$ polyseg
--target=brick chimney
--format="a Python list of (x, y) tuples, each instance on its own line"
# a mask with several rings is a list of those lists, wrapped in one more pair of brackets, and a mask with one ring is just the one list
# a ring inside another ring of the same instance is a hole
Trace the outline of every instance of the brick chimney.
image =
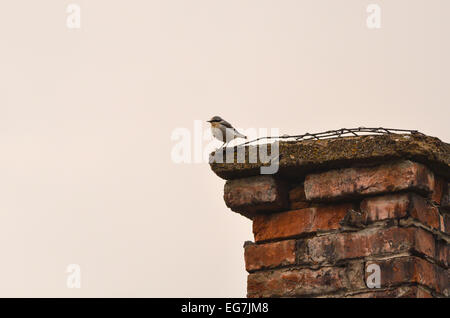
[(245, 242), (244, 247), (245, 264), (248, 274), (247, 297), (450, 297), (449, 272), (450, 250), (450, 145), (435, 138), (419, 134), (387, 134), (291, 142), (279, 142), (279, 170), (273, 175), (260, 173), (261, 162), (249, 163), (249, 154), (258, 146), (245, 146), (245, 161), (236, 160), (229, 163), (211, 162), (211, 169), (225, 181), (224, 198), (227, 207), (253, 221), (254, 242)]

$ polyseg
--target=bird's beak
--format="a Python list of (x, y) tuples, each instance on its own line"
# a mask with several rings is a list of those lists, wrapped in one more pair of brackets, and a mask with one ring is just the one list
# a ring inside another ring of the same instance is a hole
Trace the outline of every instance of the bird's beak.
[(207, 120), (209, 121), (205, 121), (211, 123), (211, 120)]

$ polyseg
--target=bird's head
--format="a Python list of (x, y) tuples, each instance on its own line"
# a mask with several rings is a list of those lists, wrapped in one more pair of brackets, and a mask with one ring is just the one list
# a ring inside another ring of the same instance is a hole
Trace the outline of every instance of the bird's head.
[(213, 117), (209, 120), (206, 122), (213, 123), (217, 123), (223, 121), (223, 119), (219, 116), (215, 116)]

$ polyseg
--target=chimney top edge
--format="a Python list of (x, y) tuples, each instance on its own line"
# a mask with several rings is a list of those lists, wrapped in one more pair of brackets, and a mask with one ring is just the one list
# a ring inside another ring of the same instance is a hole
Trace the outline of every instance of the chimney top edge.
[[(276, 174), (290, 178), (296, 178), (315, 171), (344, 168), (361, 165), (373, 165), (396, 160), (411, 160), (423, 163), (440, 175), (450, 180), (450, 145), (437, 138), (420, 134), (384, 134), (382, 135), (365, 135), (315, 140), (289, 141), (279, 141), (279, 168)], [(214, 173), (223, 179), (228, 180), (260, 175), (260, 169), (263, 165), (267, 166), (270, 164), (264, 164), (259, 161), (252, 163), (249, 159), (249, 150), (257, 150), (262, 145), (245, 145), (245, 162), (237, 163), (237, 147), (227, 148), (227, 152), (234, 148), (234, 162), (227, 162), (225, 150), (222, 150), (224, 163), (211, 162), (210, 166)], [(269, 155), (271, 147), (274, 143), (267, 143), (268, 149)], [(216, 153), (211, 153), (212, 158)]]

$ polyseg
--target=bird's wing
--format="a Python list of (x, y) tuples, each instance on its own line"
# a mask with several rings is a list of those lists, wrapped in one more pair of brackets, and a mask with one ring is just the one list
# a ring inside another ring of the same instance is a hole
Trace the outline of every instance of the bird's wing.
[(236, 135), (237, 136), (242, 138), (246, 138), (246, 136), (239, 132), (235, 129), (233, 128)]
[(224, 120), (223, 121), (222, 119), (221, 124), (227, 128), (233, 128), (233, 126), (231, 124)]
[(226, 129), (231, 129), (234, 133), (237, 136), (242, 138), (246, 138), (245, 135), (242, 134), (235, 129), (231, 124), (224, 120), (222, 120), (221, 123), (225, 128), (226, 126)]

